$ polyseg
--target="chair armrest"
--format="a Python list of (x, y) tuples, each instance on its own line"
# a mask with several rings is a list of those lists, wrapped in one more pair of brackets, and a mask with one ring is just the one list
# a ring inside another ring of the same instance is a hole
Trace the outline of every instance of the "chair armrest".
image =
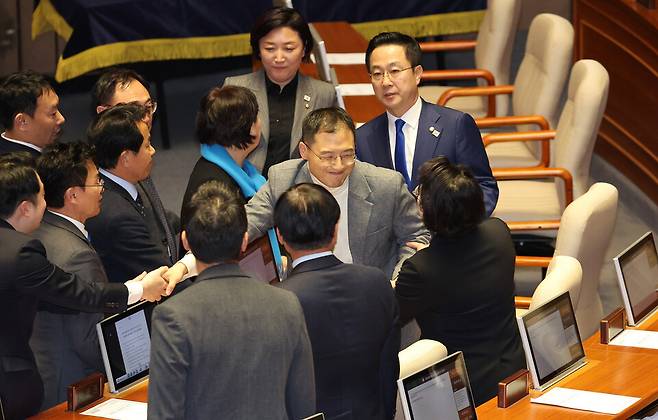
[(552, 258), (552, 257), (525, 256), (516, 256), (515, 265), (521, 267), (548, 267)]
[(521, 296), (515, 296), (514, 299), (515, 307), (518, 309), (529, 309), (531, 302), (531, 297)]
[(432, 52), (436, 52), (456, 50), (465, 50), (474, 49), (477, 44), (476, 40), (451, 40), (447, 41), (423, 42), (419, 43), (422, 53)]
[(475, 120), (479, 128), (485, 128), (506, 126), (527, 125), (536, 125), (541, 130), (550, 130), (549, 124), (545, 117), (540, 115), (531, 115), (529, 116), (509, 116), (493, 117), (479, 118)]
[[(569, 204), (573, 201), (573, 181), (572, 176), (569, 171), (563, 168), (549, 168), (536, 167), (532, 168), (501, 168), (493, 169), (492, 172), (496, 180), (511, 180), (534, 179), (550, 178), (557, 177), (563, 179), (564, 183), (565, 201), (565, 206)], [(560, 224), (560, 220), (541, 220), (539, 221), (506, 222), (510, 230), (514, 231), (523, 230), (539, 230), (558, 229)]]
[(494, 177), (498, 180), (509, 180), (532, 179), (553, 178), (558, 177), (564, 180), (565, 194), (565, 206), (573, 201), (573, 178), (569, 171), (563, 168), (538, 168), (499, 168), (492, 170)]
[(479, 78), (484, 79), (488, 86), (495, 86), (495, 79), (492, 73), (485, 69), (456, 69), (454, 70), (424, 70), (421, 77), (421, 80), (431, 81), (444, 80), (478, 79)]
[[(437, 102), (438, 105), (445, 106), (448, 101), (454, 97), (477, 96), (489, 96), (490, 100), (489, 101), (491, 104), (491, 100), (495, 95), (504, 94), (509, 94), (513, 93), (514, 87), (513, 85), (499, 85), (497, 86), (471, 87), (449, 89), (443, 93)], [(487, 117), (495, 117), (495, 108), (489, 107), (487, 111)]]
[(484, 148), (493, 143), (522, 141), (541, 141), (541, 153), (538, 167), (548, 167), (550, 159), (550, 150), (549, 141), (555, 138), (556, 130), (544, 130), (540, 131), (519, 132), (499, 133), (486, 134), (483, 138)]

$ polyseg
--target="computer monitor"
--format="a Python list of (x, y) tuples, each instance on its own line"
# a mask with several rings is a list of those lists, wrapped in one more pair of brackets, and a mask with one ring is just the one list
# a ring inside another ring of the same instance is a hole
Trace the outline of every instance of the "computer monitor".
[(150, 358), (150, 341), (151, 318), (155, 303), (145, 301), (132, 306), (122, 313), (116, 314), (101, 321), (96, 326), (100, 347), (110, 391), (114, 393), (120, 392), (148, 378)]
[(404, 415), (406, 420), (456, 420), (477, 419), (475, 406), (462, 351), (450, 355), (440, 361), (398, 380), (398, 387)]
[(239, 257), (239, 266), (244, 272), (266, 283), (273, 284), (280, 282), (281, 278), (280, 274), (274, 261), (274, 255), (268, 235), (264, 235), (250, 243), (245, 252)]
[(535, 389), (544, 390), (577, 369), (585, 365), (586, 361), (585, 355), (569, 293), (565, 292), (536, 309), (527, 313), (521, 317), (516, 317), (528, 366)]
[(634, 326), (639, 324), (658, 308), (658, 254), (652, 231), (648, 232), (613, 259), (629, 325)]

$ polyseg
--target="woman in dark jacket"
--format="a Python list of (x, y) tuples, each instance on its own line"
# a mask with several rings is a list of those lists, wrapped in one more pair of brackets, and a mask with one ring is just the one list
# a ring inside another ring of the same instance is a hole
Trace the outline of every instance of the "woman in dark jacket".
[(504, 222), (496, 218), (484, 218), (485, 213), (482, 192), (477, 181), (466, 167), (452, 164), (444, 157), (437, 157), (425, 163), (420, 170), (420, 180), (417, 197), (424, 223), (434, 236), (428, 247), (421, 250), (403, 264), (396, 285), (396, 294), (400, 307), (400, 319), (403, 324), (416, 317), (422, 337), (439, 341), (445, 345), (450, 352), (463, 351), (476, 405), (496, 396), (498, 382), (526, 365), (515, 318), (514, 295), (514, 275), (515, 253), (509, 230)]

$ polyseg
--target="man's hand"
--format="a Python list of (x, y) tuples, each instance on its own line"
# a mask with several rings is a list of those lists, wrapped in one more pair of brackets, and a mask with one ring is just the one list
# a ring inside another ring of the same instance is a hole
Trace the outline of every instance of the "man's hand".
[(168, 268), (165, 265), (152, 271), (145, 275), (141, 281), (143, 288), (142, 298), (151, 302), (155, 301), (159, 301), (166, 292), (167, 283), (163, 277)]
[(406, 245), (407, 246), (413, 249), (417, 252), (429, 246), (429, 244), (422, 243), (416, 242), (407, 242)]
[(162, 276), (168, 284), (166, 285), (165, 295), (168, 296), (172, 293), (176, 285), (181, 281), (188, 272), (186, 265), (180, 262), (178, 262), (167, 270)]

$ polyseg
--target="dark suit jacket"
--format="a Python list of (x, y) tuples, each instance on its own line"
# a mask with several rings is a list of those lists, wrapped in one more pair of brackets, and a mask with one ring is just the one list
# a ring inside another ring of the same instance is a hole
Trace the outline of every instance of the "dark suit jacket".
[(184, 230), (191, 216), (189, 211), (187, 205), (200, 186), (206, 182), (213, 180), (217, 181), (235, 190), (244, 200), (245, 198), (237, 184), (225, 171), (215, 164), (200, 156), (190, 175), (185, 193), (183, 199), (181, 209), (181, 230)]
[(150, 364), (148, 419), (300, 419), (315, 413), (315, 391), (311, 349), (302, 310), (297, 299), (292, 293), (280, 290), (250, 277), (242, 272), (237, 264), (220, 264), (207, 269), (199, 275), (195, 284), (157, 306), (152, 316), (152, 338)]
[[(35, 355), (38, 368), (44, 383), (44, 393), (43, 410), (66, 400), (67, 394), (67, 386), (84, 378), (95, 371), (103, 371), (103, 367), (95, 325), (103, 319), (103, 314), (72, 311), (65, 314), (59, 307), (40, 309), (34, 322), (30, 345)], [(108, 281), (100, 259), (80, 230), (69, 221), (46, 210), (40, 227), (33, 235), (43, 243), (51, 262), (66, 271), (77, 275), (80, 280), (87, 282), (107, 283)]]
[[(496, 205), (499, 192), (496, 182), (493, 177), (487, 156), (483, 146), (480, 132), (471, 116), (467, 114), (448, 108), (442, 107), (422, 101), (422, 108), (419, 121), (411, 176), (412, 188), (418, 184), (418, 172), (423, 163), (432, 158), (441, 155), (446, 156), (452, 164), (464, 164), (472, 170), (483, 191), (487, 216), (492, 213)], [(387, 113), (384, 113), (359, 128), (356, 132), (356, 146), (358, 159), (378, 166), (393, 169), (393, 162), (390, 151)], [(436, 138), (430, 131), (431, 126), (441, 133)]]
[(142, 214), (138, 205), (124, 188), (105, 176), (101, 175), (105, 182), (105, 188), (101, 205), (101, 211), (99, 215), (87, 221), (86, 226), (92, 243), (101, 259), (110, 282), (124, 282), (133, 278), (144, 271), (150, 271), (164, 265), (171, 265), (171, 261), (166, 244), (166, 240), (157, 226), (158, 222), (152, 213)]
[(496, 395), (498, 381), (525, 367), (525, 359), (515, 318), (514, 293), (514, 274), (515, 252), (508, 228), (500, 219), (489, 218), (472, 230), (454, 238), (435, 237), (428, 248), (421, 250), (403, 264), (396, 286), (396, 294), (400, 307), (400, 319), (404, 323), (415, 317), (421, 330), (421, 337), (439, 341), (447, 347), (449, 353), (463, 350), (476, 404), (481, 404)]
[[(128, 289), (122, 284), (111, 284), (104, 285), (82, 281), (74, 275), (65, 272), (48, 261), (45, 250), (41, 242), (25, 234), (15, 231), (9, 223), (0, 219), (0, 313), (0, 397), (3, 401), (5, 412), (13, 413), (8, 417), (21, 418), (33, 414), (41, 405), (43, 389), (40, 378), (34, 374), (37, 370), (28, 342), (32, 332), (32, 327), (39, 299), (43, 299), (55, 304), (83, 311), (104, 312), (119, 312), (127, 308)], [(34, 378), (27, 383), (21, 379), (27, 377)]]
[(27, 152), (31, 154), (35, 158), (39, 158), (40, 154), (37, 150), (23, 145), (8, 141), (1, 137), (0, 138), (0, 155), (2, 155), (14, 152)]
[(396, 394), (396, 383), (399, 373), (398, 353), (400, 345), (400, 329), (398, 323), (398, 306), (388, 279), (381, 270), (371, 267), (343, 263), (332, 255), (303, 262), (293, 269), (289, 277), (279, 286), (295, 293), (299, 299), (303, 309), (313, 350), (316, 386), (317, 412), (324, 412), (327, 419), (392, 419), (394, 414)]

